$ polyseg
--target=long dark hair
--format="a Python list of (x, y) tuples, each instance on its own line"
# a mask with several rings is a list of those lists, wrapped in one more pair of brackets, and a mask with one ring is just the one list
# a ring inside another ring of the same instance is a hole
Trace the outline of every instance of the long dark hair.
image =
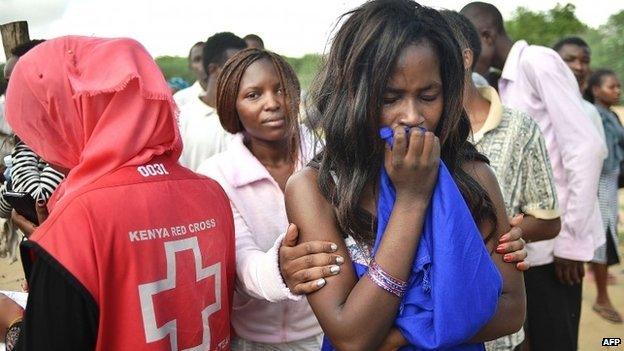
[(586, 100), (594, 104), (596, 99), (593, 93), (593, 88), (601, 86), (603, 83), (603, 78), (607, 76), (616, 76), (615, 72), (611, 70), (607, 69), (598, 69), (590, 75), (589, 80), (588, 78), (587, 86), (585, 90), (583, 95)]
[[(467, 140), (471, 128), (462, 104), (464, 69), (460, 48), (444, 18), (436, 11), (409, 0), (373, 0), (343, 15), (344, 23), (335, 36), (324, 66), (314, 82), (310, 96), (311, 102), (319, 117), (311, 120), (315, 130), (320, 130), (325, 138), (325, 150), (319, 157), (318, 185), (324, 196), (335, 205), (337, 221), (344, 233), (352, 235), (360, 241), (369, 242), (373, 239), (370, 223), (362, 219), (360, 203), (365, 186), (370, 183), (376, 185), (383, 159), (384, 146), (378, 134), (383, 94), (398, 56), (406, 46), (427, 41), (434, 49), (438, 57), (443, 87), (444, 104), (443, 112), (435, 132), (441, 143), (441, 157), (449, 169), (469, 206), (477, 224), (489, 219), (496, 224), (493, 205), (484, 189), (460, 167), (464, 162), (474, 160), (488, 162)], [(338, 179), (334, 185), (332, 174)]]
[(238, 115), (236, 104), (242, 77), (249, 66), (258, 60), (266, 59), (271, 62), (276, 71), (283, 90), (285, 103), (284, 110), (288, 134), (292, 136), (289, 140), (288, 147), (294, 161), (296, 157), (296, 151), (300, 150), (300, 136), (298, 124), (298, 117), (300, 97), (300, 84), (292, 67), (279, 55), (270, 51), (262, 49), (249, 48), (238, 52), (225, 63), (218, 77), (216, 99), (217, 113), (224, 129), (230, 133), (237, 133), (245, 130)]

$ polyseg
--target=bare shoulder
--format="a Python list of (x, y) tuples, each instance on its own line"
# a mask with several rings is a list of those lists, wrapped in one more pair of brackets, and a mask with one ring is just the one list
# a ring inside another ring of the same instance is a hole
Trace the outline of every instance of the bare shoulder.
[(304, 167), (299, 171), (292, 174), (287, 183), (286, 190), (290, 188), (298, 187), (308, 185), (316, 184), (317, 180), (318, 172), (317, 170), (311, 167)]
[(318, 171), (310, 167), (306, 167), (295, 173), (288, 179), (285, 190), (285, 196), (287, 204), (292, 201), (303, 202), (313, 201), (313, 203), (317, 203), (317, 202), (329, 204), (328, 202), (322, 194), (317, 183)]
[[(317, 182), (318, 175), (318, 171), (309, 167), (307, 167), (292, 175), (286, 184), (285, 197), (287, 215), (290, 222), (296, 224), (300, 231), (300, 235), (303, 241), (314, 240), (335, 239), (336, 235), (336, 225), (334, 212), (332, 204), (323, 196)], [(316, 230), (320, 228), (325, 228), (322, 231)]]

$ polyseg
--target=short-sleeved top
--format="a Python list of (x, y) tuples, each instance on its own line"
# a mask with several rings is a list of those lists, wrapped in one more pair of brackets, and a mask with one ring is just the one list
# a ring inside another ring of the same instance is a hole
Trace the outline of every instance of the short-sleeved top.
[(473, 143), (479, 151), (489, 158), (491, 166), (498, 180), (505, 203), (507, 214), (511, 216), (521, 213), (525, 213), (540, 219), (554, 219), (560, 216), (551, 166), (543, 137), (537, 124), (527, 115), (521, 112), (502, 105), (496, 91), (490, 87), (479, 88), (481, 95), (491, 102), (490, 111), (482, 128), (473, 134)]

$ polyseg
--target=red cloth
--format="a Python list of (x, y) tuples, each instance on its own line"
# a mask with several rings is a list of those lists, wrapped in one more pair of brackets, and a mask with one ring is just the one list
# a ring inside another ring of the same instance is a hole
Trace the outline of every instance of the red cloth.
[(231, 209), (226, 195), (216, 182), (191, 172), (177, 164), (181, 145), (174, 116), (175, 106), (160, 71), (143, 47), (133, 40), (66, 37), (44, 42), (21, 58), (14, 71), (7, 96), (7, 116), (16, 134), (46, 160), (70, 170), (48, 218), (30, 238), (72, 274), (94, 300), (99, 309), (99, 325), (96, 350), (175, 350), (196, 347), (203, 350), (229, 350), (230, 326), (229, 316), (235, 276), (234, 233)]
[(168, 86), (159, 68), (140, 43), (130, 39), (109, 39), (69, 36), (47, 41), (37, 46), (19, 60), (14, 69), (7, 92), (6, 107), (6, 117), (13, 130), (32, 150), (49, 163), (71, 170), (49, 205), (54, 205), (56, 201), (124, 165), (141, 165), (154, 156), (169, 152), (174, 159), (178, 160), (182, 146), (175, 116), (176, 108)]

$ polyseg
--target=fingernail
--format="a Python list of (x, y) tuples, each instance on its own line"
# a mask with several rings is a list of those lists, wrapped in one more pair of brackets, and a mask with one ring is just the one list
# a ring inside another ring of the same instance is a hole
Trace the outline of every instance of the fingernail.
[(36, 202), (37, 206), (42, 207), (44, 207), (46, 205), (46, 201), (42, 199), (38, 199)]
[(503, 242), (508, 240), (509, 236), (506, 234), (502, 236), (499, 240), (499, 242)]
[(344, 258), (340, 256), (338, 256), (336, 257), (336, 261), (339, 265), (340, 264), (344, 263)]
[(322, 279), (317, 280), (316, 284), (318, 288), (319, 287), (324, 286), (326, 283), (325, 279), (321, 278)]
[(499, 245), (498, 247), (497, 245), (496, 251), (499, 252), (499, 253), (504, 251), (505, 249), (505, 245)]
[(340, 269), (340, 267), (335, 265), (336, 266), (331, 266), (330, 270), (331, 272), (331, 273), (335, 274), (339, 273)]
[(506, 254), (505, 256), (504, 254), (503, 260), (506, 262), (511, 262), (512, 260), (512, 256), (508, 254)]
[(337, 246), (336, 244), (332, 243), (331, 246), (330, 245), (332, 251), (336, 251), (338, 247)]

